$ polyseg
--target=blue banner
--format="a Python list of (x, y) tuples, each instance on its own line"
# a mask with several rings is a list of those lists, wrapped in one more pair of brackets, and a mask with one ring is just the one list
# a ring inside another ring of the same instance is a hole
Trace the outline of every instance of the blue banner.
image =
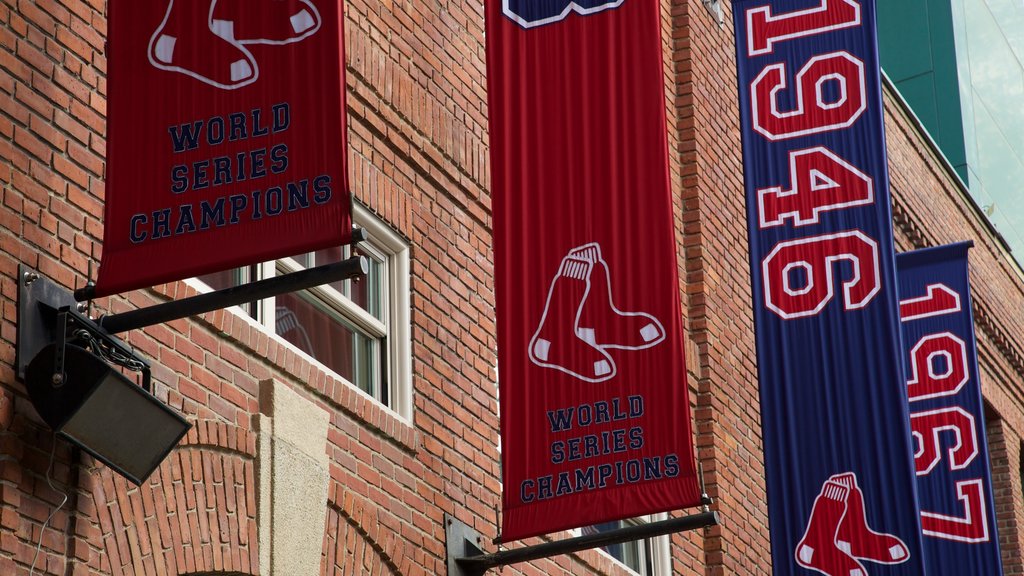
[(899, 254), (897, 260), (911, 428), (915, 447), (915, 462), (926, 563), (930, 566), (942, 566), (941, 574), (1000, 576), (1002, 571), (985, 429), (984, 410), (980, 386), (968, 276), (967, 256), (970, 242)]
[(907, 403), (903, 377), (899, 316), (873, 0), (740, 0), (734, 6), (747, 207), (773, 572), (781, 575), (873, 576), (925, 574)]

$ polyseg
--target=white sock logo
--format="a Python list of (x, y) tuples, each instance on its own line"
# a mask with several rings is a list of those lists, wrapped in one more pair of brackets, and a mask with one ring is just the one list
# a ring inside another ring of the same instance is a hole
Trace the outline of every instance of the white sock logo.
[(259, 76), (259, 68), (252, 54), (245, 46), (252, 44), (282, 45), (300, 41), (314, 34), (321, 27), (321, 16), (311, 0), (170, 0), (163, 20), (151, 37), (148, 49), (148, 59), (155, 68), (182, 73), (209, 85), (226, 90), (236, 89), (254, 83)]
[(597, 243), (590, 243), (573, 249), (563, 258), (558, 272), (551, 282), (543, 315), (528, 347), (529, 357), (534, 364), (566, 373), (578, 379), (589, 382), (601, 382), (613, 378), (617, 372), (615, 363), (608, 350), (639, 350), (652, 347), (665, 339), (665, 331), (661, 323), (652, 315), (641, 312), (624, 312), (615, 306), (611, 289), (611, 273)]

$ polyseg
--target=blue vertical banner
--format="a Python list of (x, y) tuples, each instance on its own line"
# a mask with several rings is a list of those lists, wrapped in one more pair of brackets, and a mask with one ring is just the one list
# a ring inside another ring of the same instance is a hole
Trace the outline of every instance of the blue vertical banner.
[(875, 18), (874, 0), (739, 0), (734, 6), (746, 194), (773, 573), (788, 575), (823, 574), (827, 576), (919, 576), (925, 573), (903, 365)]
[(926, 562), (930, 566), (942, 566), (941, 574), (1000, 576), (1002, 570), (988, 453), (968, 276), (968, 253), (971, 243), (965, 242), (897, 255), (897, 263), (911, 429), (915, 447), (915, 461)]

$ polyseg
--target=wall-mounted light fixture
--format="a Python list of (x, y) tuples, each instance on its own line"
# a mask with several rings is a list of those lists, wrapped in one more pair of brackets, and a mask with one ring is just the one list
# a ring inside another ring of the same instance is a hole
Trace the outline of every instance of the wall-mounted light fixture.
[[(25, 382), (32, 402), (42, 419), (61, 436), (79, 446), (137, 485), (147, 478), (192, 426), (151, 394), (149, 364), (112, 335), (315, 286), (365, 276), (369, 261), (361, 255), (344, 260), (297, 272), (93, 320), (80, 313), (87, 308), (77, 301), (91, 299), (93, 292), (91, 284), (72, 293), (25, 266), (19, 265), (16, 376)], [(141, 388), (121, 373), (125, 369), (143, 374)], [(351, 232), (354, 244), (366, 239), (361, 228)]]
[(63, 354), (63, 370), (57, 371), (58, 344), (48, 344), (31, 361), (26, 370), (26, 382), (32, 402), (43, 419), (59, 435), (83, 449), (137, 485), (141, 484), (162, 462), (192, 425), (150, 394), (147, 390), (130, 380), (90, 350), (67, 342)]
[[(148, 478), (189, 430), (192, 425), (150, 393), (150, 366), (127, 346), (80, 313), (70, 293), (32, 272), (22, 269), (20, 273), (18, 337), (16, 362), (18, 375), (23, 378), (32, 403), (43, 420), (60, 436), (83, 449), (138, 486)], [(141, 372), (143, 381), (141, 387), (120, 372), (124, 369)]]

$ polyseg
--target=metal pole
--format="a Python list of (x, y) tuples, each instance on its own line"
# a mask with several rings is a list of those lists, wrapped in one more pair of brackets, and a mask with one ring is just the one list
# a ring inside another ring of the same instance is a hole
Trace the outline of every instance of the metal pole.
[[(75, 301), (80, 302), (91, 301), (95, 296), (95, 283), (91, 280), (92, 272), (92, 262), (90, 259), (89, 264), (89, 278), (85, 287), (74, 290), (73, 295)], [(352, 230), (349, 244), (357, 244), (366, 240), (367, 236), (365, 229), (361, 228), (353, 228)]]
[(718, 512), (710, 511), (684, 517), (626, 527), (614, 530), (521, 548), (502, 551), (490, 554), (462, 557), (455, 560), (461, 568), (470, 574), (482, 574), (490, 568), (535, 560), (600, 547), (715, 525), (719, 523)]
[(356, 256), (343, 261), (233, 287), (193, 297), (118, 314), (103, 316), (95, 322), (107, 332), (113, 334), (171, 321), (269, 297), (365, 275), (368, 270), (368, 262), (364, 256)]

